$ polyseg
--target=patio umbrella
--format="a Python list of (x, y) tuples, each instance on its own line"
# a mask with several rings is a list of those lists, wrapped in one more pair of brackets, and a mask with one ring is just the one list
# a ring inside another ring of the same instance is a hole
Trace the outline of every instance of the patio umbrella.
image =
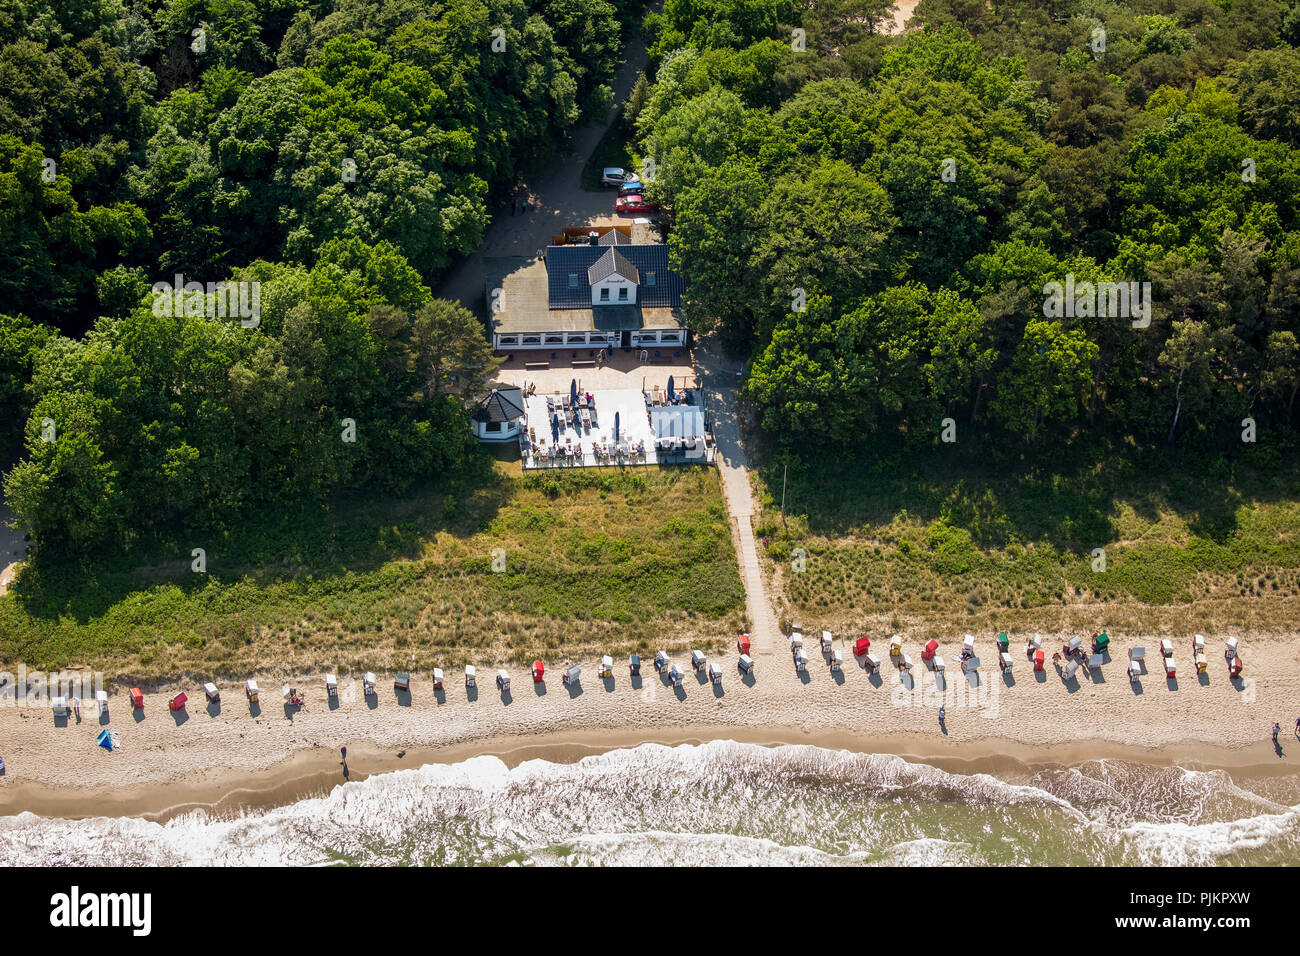
[(616, 411), (614, 422), (613, 437), (615, 442), (619, 441), (620, 423), (620, 413)]
[(558, 415), (554, 415), (552, 421), (552, 428), (553, 442), (558, 444), (560, 426)]
[(667, 391), (668, 399), (670, 403), (674, 400), (674, 377), (670, 374), (667, 384)]
[(576, 378), (571, 380), (571, 388), (570, 392), (571, 404), (577, 404), (578, 391), (576, 382)]

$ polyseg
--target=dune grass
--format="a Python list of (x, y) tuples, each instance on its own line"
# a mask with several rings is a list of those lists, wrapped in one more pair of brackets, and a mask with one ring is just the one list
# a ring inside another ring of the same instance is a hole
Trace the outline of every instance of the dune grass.
[(0, 661), (48, 669), (78, 664), (141, 680), (189, 673), (222, 676), (271, 671), (394, 669), (584, 658), (597, 654), (721, 646), (741, 626), (744, 598), (717, 475), (713, 469), (619, 472), (609, 469), (522, 476), (518, 467), (495, 463), (481, 483), (429, 489), (395, 502), (376, 498), (342, 501), (326, 514), (307, 514), (228, 538), (194, 540), (207, 551), (207, 574), (192, 573), (190, 551), (175, 545), (169, 560), (84, 570), (62, 567), (25, 569), (14, 592), (0, 599)]
[[(1245, 461), (1188, 462), (1114, 455), (1095, 449), (1010, 465), (938, 449), (906, 457), (792, 468), (788, 482), (786, 522), (780, 519), (781, 467), (770, 466), (756, 482), (764, 510), (756, 532), (768, 538), (767, 552), (786, 609), (805, 619), (881, 621), (884, 626), (970, 626), (1008, 622), (1095, 620), (1136, 631), (1173, 620), (1197, 621), (1198, 614), (1274, 632), (1291, 630), (1300, 601), (1300, 488), (1294, 460), (1286, 457), (1259, 468)], [(795, 571), (796, 548), (806, 554), (801, 573)]]

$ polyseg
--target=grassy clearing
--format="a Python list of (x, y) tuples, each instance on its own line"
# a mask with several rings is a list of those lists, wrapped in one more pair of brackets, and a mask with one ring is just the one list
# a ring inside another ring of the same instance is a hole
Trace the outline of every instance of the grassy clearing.
[[(784, 528), (779, 515), (781, 468), (771, 468), (757, 481), (764, 512), (757, 531), (769, 538), (767, 553), (788, 613), (851, 628), (868, 621), (892, 628), (1077, 627), (1089, 621), (1121, 631), (1222, 620), (1223, 626), (1287, 632), (1300, 605), (1300, 493), (1294, 461), (1274, 461), (1268, 469), (1218, 461), (1190, 474), (1183, 464), (1108, 455), (1092, 450), (1036, 467), (1022, 462), (1001, 468), (965, 451), (959, 455), (939, 450), (911, 455), (906, 471), (893, 458), (874, 463), (821, 464), (817, 473), (791, 467)], [(807, 552), (805, 572), (792, 573), (793, 549)], [(1096, 548), (1105, 549), (1105, 571), (1093, 570)]]
[[(77, 571), (34, 567), (20, 578), (16, 592), (0, 599), (0, 661), (48, 669), (79, 664), (141, 679), (189, 673), (231, 676), (262, 671), (397, 669), (573, 658), (723, 644), (741, 627), (744, 598), (716, 471), (703, 469), (633, 472), (604, 470), (520, 477), (518, 467), (496, 464), (480, 486), (426, 491), (397, 503), (360, 500), (339, 503), (329, 515), (301, 516), (271, 531), (252, 528), (238, 540), (195, 540), (208, 551), (208, 574), (191, 573), (189, 551), (177, 549), (166, 563), (103, 569), (81, 579)], [(504, 572), (493, 571), (494, 557), (504, 560)]]

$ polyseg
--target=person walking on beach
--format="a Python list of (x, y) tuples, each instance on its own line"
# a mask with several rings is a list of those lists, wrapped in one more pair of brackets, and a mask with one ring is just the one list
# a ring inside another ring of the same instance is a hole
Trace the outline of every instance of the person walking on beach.
[(941, 706), (938, 717), (941, 728), (943, 728), (945, 724), (946, 716), (946, 710), (944, 706)]
[(1280, 725), (1277, 723), (1275, 723), (1272, 729), (1272, 738), (1275, 749), (1278, 745), (1278, 738), (1280, 730)]

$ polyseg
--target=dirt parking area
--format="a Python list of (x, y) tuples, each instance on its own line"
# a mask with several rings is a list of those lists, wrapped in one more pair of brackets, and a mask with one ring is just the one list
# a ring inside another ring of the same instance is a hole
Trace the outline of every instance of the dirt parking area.
[[(601, 123), (590, 123), (572, 133), (560, 147), (555, 161), (529, 178), (517, 197), (528, 200), (528, 212), (512, 211), (508, 200), (496, 207), (480, 248), (454, 267), (434, 292), (435, 296), (459, 301), (477, 314), (484, 314), (484, 257), (537, 256), (565, 226), (631, 224), (633, 217), (614, 215), (615, 189), (593, 192), (582, 189), (581, 179), (584, 163), (596, 147), (614, 114)], [(623, 104), (646, 65), (647, 56), (643, 40), (634, 37), (624, 49), (624, 58), (612, 83), (616, 104)]]

